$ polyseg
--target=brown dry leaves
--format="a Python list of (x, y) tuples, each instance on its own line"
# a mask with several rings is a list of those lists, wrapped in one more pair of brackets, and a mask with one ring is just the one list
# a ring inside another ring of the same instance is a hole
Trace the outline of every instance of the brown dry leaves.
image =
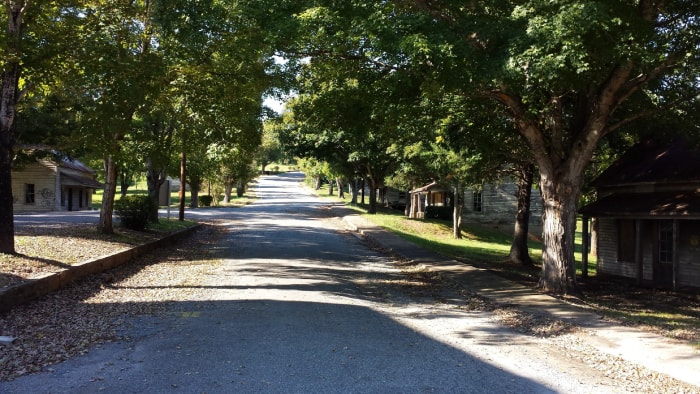
[(0, 289), (21, 283), (26, 280), (61, 271), (72, 265), (102, 256), (112, 254), (138, 244), (144, 243), (161, 237), (163, 234), (155, 232), (138, 232), (122, 228), (115, 228), (115, 234), (111, 235), (100, 234), (94, 226), (85, 225), (45, 224), (28, 226), (17, 230), (15, 237), (17, 255), (0, 254)]
[[(0, 334), (17, 338), (12, 345), (0, 346), (0, 380), (9, 380), (27, 373), (37, 372), (54, 364), (84, 353), (92, 346), (111, 341), (120, 340), (117, 330), (133, 316), (159, 313), (172, 302), (190, 299), (201, 289), (188, 286), (219, 262), (209, 255), (210, 244), (216, 240), (220, 230), (213, 226), (205, 226), (175, 246), (153, 252), (132, 263), (80, 281), (63, 290), (54, 293), (0, 315)], [(122, 249), (138, 237), (126, 233), (122, 242), (107, 241), (97, 236), (91, 238), (75, 237), (74, 242), (69, 242), (64, 228), (61, 243), (82, 251), (70, 251), (73, 256), (86, 255), (92, 257), (101, 254), (105, 251)], [(36, 259), (27, 259), (38, 270), (42, 269)], [(69, 249), (61, 246), (50, 251), (60, 251)]]

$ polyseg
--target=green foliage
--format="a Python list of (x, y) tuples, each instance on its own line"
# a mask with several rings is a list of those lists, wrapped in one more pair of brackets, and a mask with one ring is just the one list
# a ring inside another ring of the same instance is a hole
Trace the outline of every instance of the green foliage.
[(213, 196), (207, 195), (200, 195), (202, 196), (198, 196), (198, 200), (199, 206), (202, 206), (207, 207), (211, 206), (213, 200)]
[(428, 218), (446, 220), (452, 220), (453, 208), (449, 206), (427, 206), (425, 210), (425, 217)]
[(153, 208), (153, 201), (148, 195), (129, 195), (125, 197), (115, 201), (115, 212), (119, 218), (122, 226), (134, 230), (141, 231), (145, 230), (149, 222), (149, 214)]

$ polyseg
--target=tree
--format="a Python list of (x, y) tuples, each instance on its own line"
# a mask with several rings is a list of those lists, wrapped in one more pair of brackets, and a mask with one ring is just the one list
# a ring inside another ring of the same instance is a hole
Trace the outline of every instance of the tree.
[(533, 182), (534, 160), (522, 137), (518, 134), (514, 126), (500, 111), (482, 100), (476, 100), (443, 93), (435, 105), (445, 108), (442, 130), (438, 138), (446, 144), (451, 150), (459, 152), (461, 159), (468, 167), (464, 176), (470, 185), (479, 186), (489, 182), (514, 181), (517, 186), (516, 198), (517, 206), (514, 218), (513, 236), (509, 256), (511, 261), (525, 265), (533, 265), (528, 249), (530, 205)]
[(539, 182), (544, 204), (543, 261), (540, 287), (550, 292), (578, 294), (573, 253), (577, 200), (583, 186), (583, 175), (601, 139), (639, 120), (664, 111), (676, 111), (681, 115), (697, 97), (700, 37), (697, 33), (700, 4), (693, 1), (660, 2), (651, 0), (629, 1), (532, 1), (492, 4), (484, 2), (441, 2), (409, 1), (404, 9), (410, 16), (424, 15), (433, 28), (414, 31), (414, 36), (429, 44), (420, 48), (436, 67), (434, 76), (437, 81), (457, 72), (450, 85), (458, 92), (490, 99), (512, 121), (532, 152), (539, 172)]
[(86, 148), (100, 155), (104, 161), (105, 184), (98, 228), (103, 233), (113, 233), (113, 211), (119, 168), (125, 137), (132, 132), (134, 115), (138, 109), (144, 105), (147, 96), (158, 89), (158, 84), (165, 72), (164, 63), (156, 27), (153, 23), (153, 3), (149, 0), (126, 2), (113, 2), (96, 0), (84, 2), (75, 9), (80, 26), (73, 38), (84, 45), (75, 45), (70, 53), (76, 59), (72, 74), (66, 77), (66, 84), (70, 83), (82, 99), (81, 127), (75, 132), (75, 138)]
[(282, 157), (282, 152), (279, 140), (279, 120), (271, 119), (267, 119), (263, 125), (262, 141), (258, 151), (256, 160), (261, 167), (261, 171), (264, 172), (267, 165), (281, 159)]
[(74, 16), (68, 9), (70, 5), (65, 9), (60, 7), (53, 1), (37, 2), (29, 0), (15, 1), (5, 0), (3, 18), (5, 28), (0, 30), (0, 36), (2, 56), (2, 91), (0, 95), (0, 253), (15, 253), (14, 238), (13, 195), (11, 180), (11, 169), (14, 153), (18, 113), (18, 107), (23, 99), (38, 86), (45, 86), (53, 80), (53, 74), (60, 72), (60, 62), (55, 60), (66, 46), (61, 44), (67, 35), (65, 30), (70, 30), (68, 21)]

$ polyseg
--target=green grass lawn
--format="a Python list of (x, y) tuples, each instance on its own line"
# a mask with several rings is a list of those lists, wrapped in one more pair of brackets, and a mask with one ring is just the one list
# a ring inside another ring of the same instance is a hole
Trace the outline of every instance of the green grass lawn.
[[(227, 204), (220, 202), (218, 206), (235, 207), (243, 206), (251, 203), (254, 199), (253, 193), (249, 191), (241, 197), (237, 197), (234, 190), (231, 196), (231, 202)], [(127, 195), (144, 195), (148, 193), (145, 180), (142, 180), (127, 189)], [(92, 197), (92, 208), (95, 210), (100, 210), (101, 208), (104, 190), (100, 189), (95, 192)], [(180, 200), (179, 191), (171, 191), (171, 208), (176, 209), (179, 207)], [(188, 190), (185, 196), (185, 206), (189, 206), (191, 202), (191, 195)], [(118, 187), (115, 197), (115, 201), (121, 199), (121, 191)], [(206, 188), (199, 192), (199, 196), (208, 194)]]
[(265, 168), (266, 171), (277, 172), (284, 172), (297, 171), (298, 167), (294, 164), (269, 163)]
[[(452, 225), (451, 221), (432, 219), (419, 220), (415, 219), (408, 219), (401, 211), (382, 208), (377, 214), (370, 215), (361, 207), (355, 207), (357, 211), (371, 221), (417, 244), (446, 256), (480, 265), (490, 265), (502, 263), (508, 260), (512, 239), (511, 235), (499, 230), (475, 224), (463, 224), (462, 233), (463, 239), (454, 239), (452, 235)], [(577, 272), (581, 275), (582, 247), (581, 221), (578, 222), (575, 238), (575, 256), (577, 263)], [(537, 266), (541, 265), (541, 243), (532, 239), (528, 243), (530, 255)], [(588, 268), (588, 274), (592, 276), (596, 274), (596, 261), (595, 256), (589, 255)], [(319, 196), (342, 202), (336, 196), (328, 196), (328, 185), (316, 192)]]

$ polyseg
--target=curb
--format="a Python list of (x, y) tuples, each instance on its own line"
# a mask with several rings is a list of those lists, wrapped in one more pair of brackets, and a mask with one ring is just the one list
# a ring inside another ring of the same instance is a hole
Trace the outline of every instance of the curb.
[(111, 255), (104, 256), (82, 262), (62, 271), (54, 273), (19, 284), (0, 291), (0, 312), (6, 312), (17, 306), (38, 298), (49, 293), (60, 289), (72, 282), (90, 275), (103, 272), (118, 266), (123, 265), (138, 257), (148, 253), (158, 248), (167, 246), (197, 230), (202, 224), (198, 224), (168, 235), (162, 238), (129, 248)]

